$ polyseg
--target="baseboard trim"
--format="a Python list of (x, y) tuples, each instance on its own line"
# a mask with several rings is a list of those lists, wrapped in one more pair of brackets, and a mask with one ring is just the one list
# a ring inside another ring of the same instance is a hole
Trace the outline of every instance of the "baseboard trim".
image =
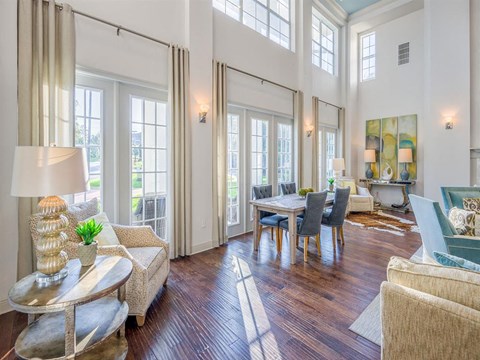
[(194, 245), (193, 247), (192, 245), (192, 255), (209, 250), (214, 248), (211, 241), (210, 242), (206, 242)]
[(13, 309), (8, 302), (7, 298), (2, 300), (0, 300), (0, 314), (3, 314), (8, 312), (13, 311)]

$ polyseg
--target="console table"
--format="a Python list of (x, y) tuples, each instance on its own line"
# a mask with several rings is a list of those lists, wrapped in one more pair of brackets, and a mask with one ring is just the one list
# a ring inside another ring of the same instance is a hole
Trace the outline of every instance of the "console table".
[(365, 184), (371, 193), (372, 186), (385, 186), (401, 190), (403, 198), (403, 204), (390, 204), (392, 205), (385, 204), (381, 204), (379, 208), (386, 210), (390, 210), (397, 211), (405, 213), (409, 211), (408, 205), (410, 204), (408, 196), (409, 192), (409, 187), (415, 185), (415, 180), (405, 180), (407, 181), (399, 180), (388, 180), (366, 179), (361, 179), (358, 181), (365, 183)]
[[(130, 260), (116, 256), (97, 256), (95, 263), (89, 267), (82, 267), (78, 259), (70, 260), (67, 265), (69, 273), (63, 280), (46, 286), (35, 281), (36, 274), (31, 274), (17, 282), (9, 292), (9, 302), (15, 310), (28, 314), (28, 325), (17, 338), (15, 345), (16, 355), (22, 359), (125, 359), (129, 347), (125, 338), (125, 321), (128, 315), (128, 305), (125, 301), (125, 284), (132, 272), (132, 264)], [(116, 291), (118, 296), (108, 296)]]

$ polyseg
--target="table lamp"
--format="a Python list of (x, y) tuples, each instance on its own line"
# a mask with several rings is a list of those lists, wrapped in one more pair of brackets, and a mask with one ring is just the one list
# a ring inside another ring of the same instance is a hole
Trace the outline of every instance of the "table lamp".
[(65, 200), (57, 196), (87, 191), (88, 174), (85, 150), (81, 148), (25, 146), (17, 146), (15, 150), (14, 163), (12, 179), (11, 195), (18, 197), (44, 197), (39, 202), (38, 207), (41, 217), (37, 224), (37, 230), (39, 234), (39, 238), (36, 244), (37, 264), (37, 275), (36, 279), (38, 283), (48, 284), (62, 279), (69, 273), (65, 267), (68, 260), (67, 254), (63, 250), (68, 238), (64, 231), (68, 225), (68, 221), (64, 213), (67, 209), (68, 205)]
[(367, 179), (369, 179), (373, 178), (373, 172), (371, 167), (371, 163), (375, 163), (376, 161), (376, 154), (375, 149), (366, 149), (364, 152), (364, 161), (369, 165), (365, 175)]
[(398, 162), (404, 164), (404, 168), (401, 172), (400, 176), (401, 180), (405, 181), (409, 179), (409, 174), (407, 170), (407, 163), (411, 163), (413, 162), (412, 149), (410, 148), (400, 148), (398, 154)]
[(339, 178), (342, 174), (342, 171), (345, 170), (345, 163), (343, 158), (334, 158), (332, 162), (333, 172), (334, 170), (334, 176), (335, 178)]

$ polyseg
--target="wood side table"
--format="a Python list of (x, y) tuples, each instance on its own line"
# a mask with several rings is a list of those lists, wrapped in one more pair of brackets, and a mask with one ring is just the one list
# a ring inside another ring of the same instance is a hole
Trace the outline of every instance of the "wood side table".
[[(70, 260), (67, 266), (70, 274), (60, 282), (46, 286), (35, 281), (35, 273), (23, 278), (12, 287), (9, 293), (9, 302), (15, 310), (28, 314), (28, 325), (17, 338), (15, 345), (16, 355), (23, 359), (125, 359), (128, 349), (128, 344), (125, 338), (125, 321), (128, 315), (128, 305), (125, 301), (125, 284), (132, 272), (132, 264), (130, 260), (116, 256), (97, 256), (95, 263), (89, 267), (82, 267), (78, 259)], [(118, 296), (108, 296), (116, 291)]]

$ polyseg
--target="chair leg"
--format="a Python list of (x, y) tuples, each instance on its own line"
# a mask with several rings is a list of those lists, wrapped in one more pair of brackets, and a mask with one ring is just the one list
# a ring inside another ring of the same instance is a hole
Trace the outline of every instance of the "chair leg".
[(316, 242), (317, 250), (319, 256), (321, 256), (320, 238), (320, 234), (317, 234), (315, 238)]
[(333, 227), (331, 228), (332, 232), (332, 242), (333, 248), (335, 251), (336, 245), (336, 227)]
[(344, 239), (343, 224), (339, 229), (340, 237), (342, 245), (344, 245)]
[(277, 246), (279, 246), (277, 250), (277, 252), (281, 252), (282, 251), (283, 239), (283, 229), (279, 227), (278, 228), (278, 241), (279, 245)]
[(308, 237), (304, 237), (304, 262), (307, 262), (308, 258), (308, 249), (309, 237), (307, 236)]
[(279, 248), (280, 240), (279, 228), (278, 226), (275, 230), (276, 234), (276, 245), (277, 253), (281, 252), (280, 251), (280, 246)]
[(142, 316), (138, 315), (136, 317), (136, 321), (138, 326), (141, 327), (144, 325), (146, 316)]
[(271, 229), (271, 239), (273, 242), (274, 236), (274, 228), (273, 227), (269, 228)]
[(296, 247), (300, 246), (299, 245), (299, 235), (296, 235)]

